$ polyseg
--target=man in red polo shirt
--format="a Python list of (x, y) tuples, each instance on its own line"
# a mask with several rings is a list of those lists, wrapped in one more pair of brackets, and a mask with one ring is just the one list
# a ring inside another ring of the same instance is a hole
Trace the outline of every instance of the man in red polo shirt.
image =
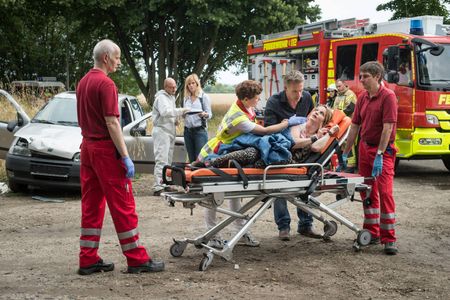
[(397, 100), (394, 92), (386, 88), (381, 82), (384, 72), (384, 67), (379, 62), (373, 61), (363, 64), (360, 68), (360, 80), (366, 91), (361, 92), (358, 98), (352, 120), (352, 124), (348, 138), (348, 142), (343, 154), (344, 168), (347, 160), (347, 156), (359, 131), (361, 141), (359, 145), (359, 173), (365, 177), (374, 176), (370, 205), (364, 207), (364, 228), (370, 231), (372, 235), (371, 243), (376, 244), (380, 242), (384, 245), (384, 252), (389, 255), (397, 254), (395, 230), (395, 202), (393, 196), (393, 182), (396, 151), (394, 144), (397, 119)]
[(79, 264), (78, 275), (89, 275), (95, 272), (106, 272), (114, 270), (114, 264), (104, 262), (97, 253), (99, 245), (105, 210), (107, 204), (110, 211), (123, 253), (126, 257), (128, 266), (127, 272), (132, 273), (163, 271), (165, 262), (152, 260), (148, 255), (146, 250), (139, 241), (138, 222), (130, 177), (134, 177), (134, 166), (129, 156), (123, 137), (119, 120), (118, 99), (117, 89), (114, 83), (107, 75), (116, 71), (120, 63), (121, 49), (113, 42), (109, 40), (101, 40), (93, 49), (94, 67), (80, 81), (76, 89), (78, 122), (82, 132), (81, 159), (80, 173), (82, 196), (81, 205), (82, 209)]

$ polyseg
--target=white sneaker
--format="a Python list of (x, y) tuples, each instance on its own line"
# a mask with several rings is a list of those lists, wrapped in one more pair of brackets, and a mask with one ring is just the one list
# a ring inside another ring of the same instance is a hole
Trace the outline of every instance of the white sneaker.
[(223, 249), (225, 244), (226, 244), (226, 241), (220, 238), (214, 237), (216, 238), (212, 238), (208, 243), (208, 247), (209, 246), (213, 248), (219, 249)]
[(247, 233), (243, 235), (240, 241), (240, 243), (241, 243), (247, 246), (252, 247), (259, 247), (260, 243), (250, 232), (247, 232)]

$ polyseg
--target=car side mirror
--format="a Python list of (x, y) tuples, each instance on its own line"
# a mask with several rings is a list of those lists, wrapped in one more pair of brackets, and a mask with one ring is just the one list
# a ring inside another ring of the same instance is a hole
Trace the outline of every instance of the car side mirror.
[(400, 55), (399, 47), (397, 46), (390, 46), (389, 48), (388, 46), (387, 58), (387, 62), (388, 72), (389, 72), (393, 70), (398, 70), (399, 64), (399, 53)]
[(136, 126), (130, 129), (130, 135), (135, 137), (140, 136), (144, 136), (146, 135), (146, 131), (145, 128), (142, 128), (138, 126)]
[(399, 75), (397, 71), (392, 70), (387, 73), (387, 79), (388, 83), (398, 83), (399, 81)]
[(13, 132), (16, 126), (18, 125), (18, 121), (14, 120), (9, 122), (8, 121), (7, 127), (6, 127), (9, 132)]
[(8, 122), (7, 126), (7, 130), (10, 132), (13, 132), (16, 126), (20, 126), (19, 127), (23, 126), (24, 122), (24, 120), (22, 116), (18, 111), (17, 113), (17, 120), (15, 120)]

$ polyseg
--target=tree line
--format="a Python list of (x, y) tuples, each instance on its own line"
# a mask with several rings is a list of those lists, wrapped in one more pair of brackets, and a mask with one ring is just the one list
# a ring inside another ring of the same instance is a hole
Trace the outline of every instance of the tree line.
[(267, 0), (259, 1), (237, 0), (43, 0), (38, 2), (21, 0), (1, 0), (0, 7), (2, 18), (0, 25), (0, 33), (3, 38), (0, 48), (0, 81), (6, 83), (16, 80), (30, 79), (39, 76), (55, 76), (61, 81), (68, 84), (70, 89), (74, 89), (77, 82), (92, 65), (92, 49), (97, 41), (104, 38), (111, 38), (121, 47), (123, 66), (118, 73), (112, 76), (121, 91), (129, 91), (133, 88), (143, 93), (151, 106), (155, 92), (162, 87), (164, 79), (169, 76), (174, 78), (180, 85), (186, 76), (194, 72), (199, 75), (204, 85), (214, 83), (216, 79), (215, 74), (237, 63), (244, 65), (247, 40), (250, 35), (257, 35), (290, 29), (296, 25), (306, 23), (306, 16), (312, 21), (318, 20), (320, 9), (312, 0)]

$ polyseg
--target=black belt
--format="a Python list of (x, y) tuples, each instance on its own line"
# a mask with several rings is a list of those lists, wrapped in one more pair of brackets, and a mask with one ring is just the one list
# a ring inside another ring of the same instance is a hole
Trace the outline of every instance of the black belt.
[(185, 130), (190, 131), (197, 131), (202, 129), (206, 129), (202, 126), (197, 126), (199, 127), (193, 127), (191, 128), (185, 127)]

